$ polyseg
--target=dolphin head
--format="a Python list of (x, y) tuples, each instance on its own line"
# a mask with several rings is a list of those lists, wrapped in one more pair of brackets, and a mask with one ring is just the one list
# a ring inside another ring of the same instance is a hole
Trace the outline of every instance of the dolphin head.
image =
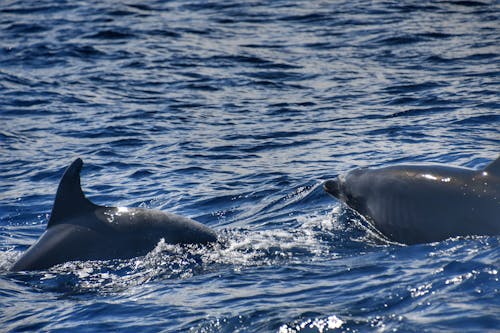
[(340, 199), (341, 192), (342, 186), (342, 182), (339, 176), (335, 178), (327, 181), (323, 183), (323, 189), (329, 194), (338, 199)]
[(443, 240), (454, 236), (477, 235), (500, 235), (500, 226), (498, 222), (499, 210), (500, 158), (498, 158), (483, 169), (477, 170), (460, 167), (452, 167), (441, 164), (405, 164), (374, 168), (363, 168), (355, 169), (325, 182), (323, 186), (325, 191), (362, 215), (375, 227), (390, 239), (405, 244), (423, 243)]
[(323, 185), (324, 190), (329, 194), (338, 199), (357, 211), (363, 214), (366, 209), (366, 203), (364, 199), (368, 193), (370, 193), (373, 184), (370, 175), (375, 171), (367, 168), (357, 168), (345, 174), (337, 176), (333, 179), (326, 181)]

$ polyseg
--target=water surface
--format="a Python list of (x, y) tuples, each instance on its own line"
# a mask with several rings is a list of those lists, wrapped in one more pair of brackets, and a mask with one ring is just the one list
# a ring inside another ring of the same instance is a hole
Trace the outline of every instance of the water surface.
[[(94, 1), (2, 1), (0, 8), (0, 163), (0, 325), (5, 331), (146, 332), (387, 332), (493, 331), (500, 327), (499, 279), (500, 257), (498, 237), (467, 237), (414, 246), (395, 245), (379, 238), (364, 226), (360, 218), (323, 193), (321, 182), (356, 166), (379, 166), (409, 162), (438, 162), (479, 169), (498, 156), (500, 139), (499, 84), (500, 7), (498, 1), (272, 1), (144, 1), (138, 2)], [(84, 159), (82, 182), (86, 195), (97, 204), (154, 208), (191, 217), (219, 231), (222, 241), (214, 246), (185, 248), (161, 243), (149, 255), (126, 261), (67, 263), (43, 272), (9, 274), (8, 269), (45, 229), (60, 175), (76, 156)]]

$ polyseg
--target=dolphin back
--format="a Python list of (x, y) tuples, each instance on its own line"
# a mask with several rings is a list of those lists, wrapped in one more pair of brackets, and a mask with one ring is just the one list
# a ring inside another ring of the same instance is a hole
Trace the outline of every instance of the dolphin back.
[(84, 162), (78, 158), (65, 171), (59, 184), (51, 214), (46, 230), (40, 237), (20, 258), (11, 268), (11, 271), (36, 270), (45, 269), (55, 265), (69, 261), (88, 260), (126, 259), (146, 254), (153, 249), (162, 238), (168, 243), (175, 244), (203, 244), (216, 241), (218, 237), (213, 230), (198, 222), (182, 216), (149, 209), (137, 208), (109, 207), (96, 205), (86, 198), (81, 188), (80, 173)]
[(500, 155), (499, 157), (488, 165), (484, 170), (485, 171), (490, 175), (497, 177), (500, 177)]
[(98, 259), (104, 255), (94, 250), (96, 244), (107, 244), (105, 238), (99, 234), (89, 229), (73, 225), (57, 225), (46, 230), (40, 237), (17, 261), (10, 269), (12, 271), (27, 271), (47, 269), (55, 265), (69, 261)]

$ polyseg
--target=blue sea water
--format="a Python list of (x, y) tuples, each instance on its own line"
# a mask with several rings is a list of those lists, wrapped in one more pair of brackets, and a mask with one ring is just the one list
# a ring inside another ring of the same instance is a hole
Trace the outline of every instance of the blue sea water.
[[(394, 245), (376, 237), (356, 215), (322, 192), (321, 182), (356, 166), (380, 166), (409, 162), (438, 162), (479, 169), (498, 156), (500, 144), (500, 5), (498, 1), (153, 1), (52, 1), (0, 0), (0, 315), (0, 331), (87, 332), (457, 332), (500, 332), (500, 237), (469, 237), (413, 246)], [(154, 208), (191, 217), (219, 231), (221, 243), (209, 246), (180, 247), (161, 243), (145, 257), (102, 262), (70, 262), (42, 272), (12, 273), (7, 269), (44, 231), (62, 172), (76, 156), (84, 159), (82, 182), (86, 195), (97, 204)]]

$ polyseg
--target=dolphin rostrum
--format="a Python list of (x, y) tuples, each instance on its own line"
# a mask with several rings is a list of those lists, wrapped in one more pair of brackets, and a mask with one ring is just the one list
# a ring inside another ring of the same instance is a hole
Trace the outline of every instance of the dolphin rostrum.
[(177, 215), (149, 209), (99, 206), (93, 203), (85, 197), (80, 184), (80, 172), (83, 164), (82, 160), (78, 158), (67, 168), (60, 182), (46, 231), (40, 237), (20, 258), (11, 268), (11, 271), (23, 271), (47, 269), (54, 265), (70, 261), (85, 260), (102, 260), (118, 258), (123, 259), (144, 255), (153, 249), (161, 239), (170, 244), (208, 243), (216, 241), (217, 237), (214, 231), (199, 222)]
[(343, 202), (366, 218), (372, 225), (391, 240), (406, 244), (425, 243), (439, 241), (456, 236), (479, 235), (500, 235), (500, 157), (481, 170), (437, 165), (397, 165), (375, 169), (365, 168), (356, 169), (325, 182), (323, 186), (326, 192)]

